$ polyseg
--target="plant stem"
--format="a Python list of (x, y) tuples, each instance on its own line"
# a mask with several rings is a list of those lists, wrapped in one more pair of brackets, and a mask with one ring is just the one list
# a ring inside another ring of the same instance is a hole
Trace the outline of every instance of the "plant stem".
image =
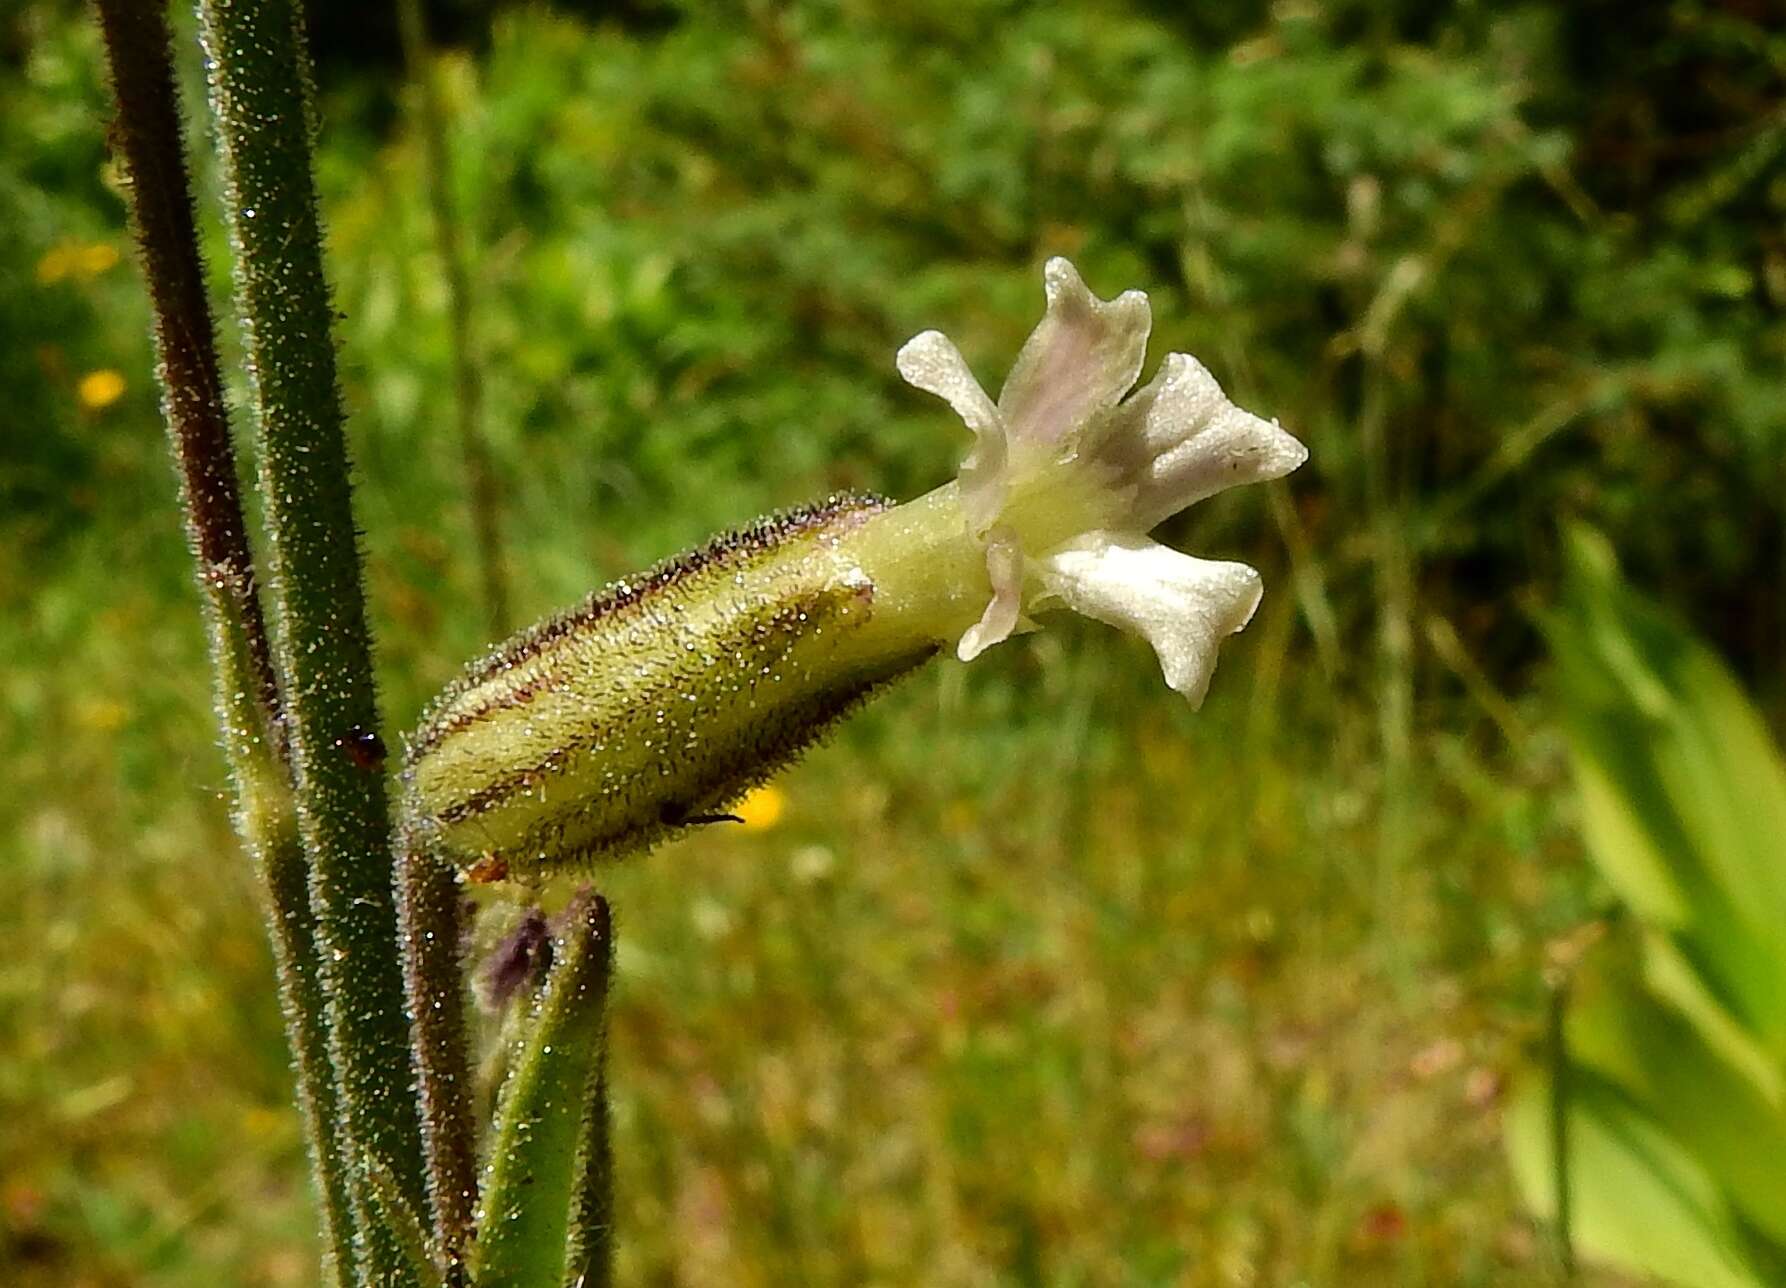
[[(406, 827), (400, 837), (398, 893), (406, 988), (409, 1001), (434, 1237), (450, 1274), (459, 1275), (477, 1204), (477, 1172), (461, 957), (462, 906), (455, 875)], [(490, 639), (502, 638), (509, 626), (508, 592), (502, 562), (498, 490), (491, 458), (480, 432), (481, 388), (471, 350), (470, 289), (451, 199), (445, 116), (420, 0), (398, 0), (397, 10), (405, 61), (420, 94), (419, 122), (424, 154), (424, 178), (445, 290), (458, 433)]]
[(449, 1278), (459, 1277), (474, 1219), (478, 1196), (475, 1144), (461, 954), (463, 905), (454, 871), (431, 854), (415, 830), (405, 824), (399, 829), (398, 876), (399, 923), (421, 1117), (433, 1235)]
[(276, 832), (271, 837), (251, 836), (245, 827), (243, 833), (261, 875), (287, 1036), (296, 1068), (299, 1106), (304, 1123), (312, 1170), (322, 1197), (321, 1211), (326, 1283), (341, 1283), (354, 1264), (355, 1218), (342, 1142), (339, 1091), (331, 1075), (327, 1006), (318, 958), (317, 921), (309, 902), (309, 866), (302, 847), (289, 789), (281, 782), (285, 802)]
[[(1368, 338), (1361, 345), (1363, 396), (1358, 418), (1364, 469), (1365, 501), (1371, 531), (1377, 620), (1375, 696), (1382, 779), (1379, 810), (1375, 913), (1381, 926), (1393, 924), (1393, 910), (1404, 879), (1413, 819), (1409, 801), (1413, 764), (1414, 579), (1397, 476), (1395, 446), (1391, 439), (1391, 383), (1379, 341)], [(1385, 940), (1391, 970), (1399, 987), (1412, 987), (1411, 963), (1406, 944), (1399, 936)]]
[(119, 110), (116, 135), (130, 175), (133, 218), (151, 298), (164, 413), (179, 470), (185, 526), (198, 569), (221, 728), (234, 784), (236, 827), (260, 878), (307, 1149), (319, 1195), (325, 1283), (338, 1284), (351, 1263), (354, 1227), (339, 1133), (338, 1099), (328, 1060), (326, 1021), (308, 876), (282, 753), (280, 701), (243, 512), (195, 223), (165, 13), (159, 5), (99, 0), (98, 9)]
[(362, 1280), (383, 1284), (413, 1278), (393, 1235), (375, 1221), (368, 1159), (388, 1168), (404, 1201), (420, 1212), (424, 1205), (420, 1123), (412, 1088), (392, 875), (390, 830), (358, 547), (310, 155), (311, 95), (301, 9), (293, 0), (200, 0), (199, 11), (235, 258), (235, 280), (259, 433), (259, 466), (270, 537), (270, 582), (278, 631), (276, 658), (284, 680), (299, 831), (311, 865), (310, 896), (316, 915), (333, 1059), (346, 1126)]
[(420, 129), (424, 153), (424, 180), (443, 274), (455, 395), (455, 418), (468, 488), (468, 495), (490, 640), (502, 639), (510, 630), (507, 582), (504, 572), (500, 519), (500, 491), (488, 448), (481, 431), (481, 386), (472, 356), (470, 287), (452, 206), (444, 104), (442, 100), (420, 0), (398, 0), (397, 8), (405, 61), (420, 93)]
[(500, 1100), (472, 1268), (479, 1288), (537, 1288), (569, 1281), (592, 1261), (606, 1270), (605, 1234), (572, 1227), (587, 1215), (604, 1221), (608, 1208), (605, 1139), (594, 1156), (587, 1153), (589, 1126), (605, 1126), (605, 1113), (597, 1120), (590, 1111), (601, 1099), (606, 999), (612, 964), (612, 934), (608, 904), (587, 890), (568, 907), (550, 971)]
[(1555, 1209), (1555, 1226), (1560, 1264), (1565, 1281), (1573, 1283), (1576, 1271), (1572, 1227), (1572, 1192), (1569, 1161), (1569, 1117), (1572, 1092), (1570, 1059), (1567, 1045), (1566, 1024), (1571, 982), (1560, 970), (1552, 983), (1547, 1019), (1546, 1044), (1551, 1077), (1550, 1127)]
[(170, 52), (170, 33), (162, 7), (123, 0), (99, 0), (98, 7), (119, 114), (116, 133), (130, 175), (132, 215), (151, 298), (163, 408), (179, 469), (188, 536), (207, 601), (241, 623), (247, 675), (263, 724), (276, 734), (279, 726), (280, 700), (243, 509), (197, 235)]

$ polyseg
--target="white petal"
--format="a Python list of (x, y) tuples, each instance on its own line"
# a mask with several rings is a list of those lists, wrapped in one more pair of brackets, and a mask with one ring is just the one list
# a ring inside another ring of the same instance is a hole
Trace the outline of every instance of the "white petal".
[(907, 382), (948, 402), (975, 436), (976, 444), (961, 466), (960, 481), (964, 508), (977, 532), (985, 532), (996, 519), (1004, 500), (1007, 436), (1004, 418), (971, 372), (955, 345), (943, 334), (934, 330), (921, 333), (903, 345), (896, 357), (897, 370)]
[(976, 436), (1002, 434), (1002, 423), (999, 412), (984, 391), (954, 344), (940, 332), (931, 329), (915, 336), (900, 349), (896, 357), (897, 369), (907, 382), (948, 402)]
[(1283, 477), (1307, 460), (1307, 448), (1281, 428), (1233, 405), (1205, 366), (1187, 354), (1170, 354), (1153, 380), (1128, 400), (1110, 420), (1093, 452), (1138, 488), (1136, 527), (1150, 528), (1170, 515), (1231, 486)]
[(1007, 639), (1017, 629), (1021, 616), (1023, 563), (1020, 545), (1008, 529), (995, 529), (986, 547), (986, 563), (993, 594), (980, 620), (963, 635), (958, 643), (957, 654), (962, 662), (971, 661), (987, 649)]
[(1136, 535), (1095, 531), (1063, 546), (1038, 561), (1038, 570), (1048, 590), (1075, 611), (1144, 636), (1154, 648), (1169, 686), (1186, 697), (1194, 708), (1200, 706), (1209, 684), (1221, 639), (1245, 627), (1263, 594), (1259, 573), (1244, 564), (1198, 560)]
[(1097, 414), (1114, 406), (1138, 379), (1151, 326), (1151, 313), (1145, 293), (1132, 290), (1107, 303), (1092, 295), (1070, 261), (1054, 257), (1045, 266), (1046, 313), (1020, 352), (1000, 393), (998, 404), (1013, 439), (1057, 444)]
[(1228, 404), (1218, 411), (1200, 433), (1154, 461), (1146, 487), (1152, 492), (1175, 503), (1173, 512), (1232, 486), (1279, 478), (1298, 468), (1309, 457), (1305, 445), (1277, 425)]

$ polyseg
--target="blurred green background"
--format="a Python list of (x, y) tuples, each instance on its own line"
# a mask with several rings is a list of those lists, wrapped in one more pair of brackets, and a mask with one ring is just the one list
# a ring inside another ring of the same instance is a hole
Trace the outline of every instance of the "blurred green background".
[[(785, 777), (749, 829), (719, 829), (598, 875), (621, 921), (612, 1052), (625, 1283), (1509, 1285), (1560, 1281), (1548, 1236), (1520, 1210), (1499, 1144), (1506, 1077), (1543, 1023), (1545, 951), (1609, 900), (1583, 853), (1536, 611), (1556, 600), (1564, 519), (1599, 525), (1637, 583), (1666, 600), (1736, 666), (1778, 731), (1786, 714), (1786, 22), (1769, 2), (1028, 4), (959, 0), (497, 6), (437, 5), (450, 202), (469, 265), (471, 344), (497, 476), (516, 624), (757, 512), (849, 486), (909, 497), (948, 478), (967, 443), (958, 423), (893, 373), (897, 344), (936, 325), (994, 382), (1039, 314), (1041, 260), (1070, 254), (1098, 293), (1147, 288), (1157, 321), (1152, 351), (1199, 354), (1240, 403), (1298, 432), (1314, 455), (1286, 484), (1219, 497), (1169, 525), (1173, 545), (1262, 567), (1269, 593), (1195, 716), (1168, 694), (1144, 645), (1078, 621), (905, 683)], [(0, 17), (0, 858), (0, 1282), (31, 1284), (308, 1284), (316, 1272), (303, 1158), (252, 878), (230, 836), (197, 608), (150, 371), (146, 305), (126, 234), (96, 32), (68, 0), (21, 0)], [(317, 4), (320, 172), (385, 708), (394, 731), (485, 641), (418, 95), (383, 6)], [(229, 280), (189, 17), (180, 17), (203, 221), (219, 301)]]

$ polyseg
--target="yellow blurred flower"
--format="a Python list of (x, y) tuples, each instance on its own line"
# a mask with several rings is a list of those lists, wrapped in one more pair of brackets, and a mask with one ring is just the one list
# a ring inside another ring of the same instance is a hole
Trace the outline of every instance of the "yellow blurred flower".
[(262, 1106), (246, 1106), (241, 1111), (241, 1126), (243, 1133), (251, 1139), (265, 1140), (282, 1138), (290, 1133), (289, 1112)]
[(119, 263), (120, 255), (116, 246), (110, 243), (94, 243), (81, 248), (78, 253), (78, 263), (80, 272), (87, 277), (96, 277), (108, 271)]
[(766, 784), (750, 792), (733, 810), (748, 831), (767, 830), (775, 826), (782, 816), (786, 807), (786, 797), (784, 792), (773, 784)]
[(102, 733), (114, 732), (126, 724), (131, 716), (130, 707), (115, 699), (100, 697), (89, 697), (78, 702), (75, 711), (76, 722), (84, 729)]
[(72, 270), (73, 248), (67, 245), (58, 245), (47, 251), (40, 259), (36, 267), (36, 277), (40, 284), (49, 285), (59, 281), (68, 276)]
[(82, 377), (77, 387), (77, 396), (82, 405), (90, 409), (99, 410), (111, 405), (124, 394), (126, 386), (124, 378), (117, 370), (101, 369), (89, 373)]
[(49, 285), (69, 278), (87, 279), (99, 276), (117, 265), (121, 256), (116, 246), (108, 242), (79, 243), (63, 242), (51, 248), (40, 259), (36, 267), (36, 276), (40, 284)]

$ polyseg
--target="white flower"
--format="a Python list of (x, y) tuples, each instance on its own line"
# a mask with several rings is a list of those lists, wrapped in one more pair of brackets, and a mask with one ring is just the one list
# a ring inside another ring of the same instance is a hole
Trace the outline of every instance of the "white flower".
[(1108, 302), (1093, 296), (1069, 261), (1055, 257), (1045, 267), (1047, 312), (1020, 352), (994, 404), (950, 341), (938, 331), (923, 332), (900, 349), (897, 367), (908, 382), (949, 402), (976, 437), (959, 475), (960, 506), (971, 536), (982, 545), (992, 594), (980, 619), (959, 638), (957, 654), (966, 661), (1023, 627), (1026, 613), (1058, 604), (1144, 636), (1157, 652), (1168, 684), (1197, 706), (1205, 695), (1221, 638), (1243, 628), (1261, 600), (1260, 575), (1247, 565), (1195, 559), (1150, 540), (1145, 534), (1165, 518), (1229, 486), (1282, 477), (1307, 459), (1303, 444), (1274, 424), (1237, 408), (1196, 358), (1170, 353), (1153, 380), (1124, 400), (1141, 372), (1152, 317), (1146, 295), (1133, 289)]
[(405, 825), (476, 880), (547, 873), (635, 851), (726, 812), (861, 701), (953, 645), (964, 660), (1031, 626), (1030, 615), (1061, 606), (1143, 635), (1157, 651), (1168, 684), (1196, 705), (1205, 694), (1221, 639), (1244, 626), (1260, 601), (1260, 577), (1249, 566), (1192, 559), (1147, 539), (1146, 532), (1169, 515), (1230, 485), (1283, 476), (1306, 458), (1302, 445), (1274, 425), (1236, 408), (1194, 358), (1169, 354), (1156, 378), (1135, 393), (1151, 322), (1147, 298), (1137, 291), (1098, 301), (1064, 259), (1046, 265), (1047, 308), (994, 404), (945, 337), (928, 331), (901, 349), (898, 367), (910, 382), (949, 401), (976, 435), (958, 478), (903, 504), (847, 495), (755, 523), (606, 589), (500, 645), (439, 696), (406, 748)]

